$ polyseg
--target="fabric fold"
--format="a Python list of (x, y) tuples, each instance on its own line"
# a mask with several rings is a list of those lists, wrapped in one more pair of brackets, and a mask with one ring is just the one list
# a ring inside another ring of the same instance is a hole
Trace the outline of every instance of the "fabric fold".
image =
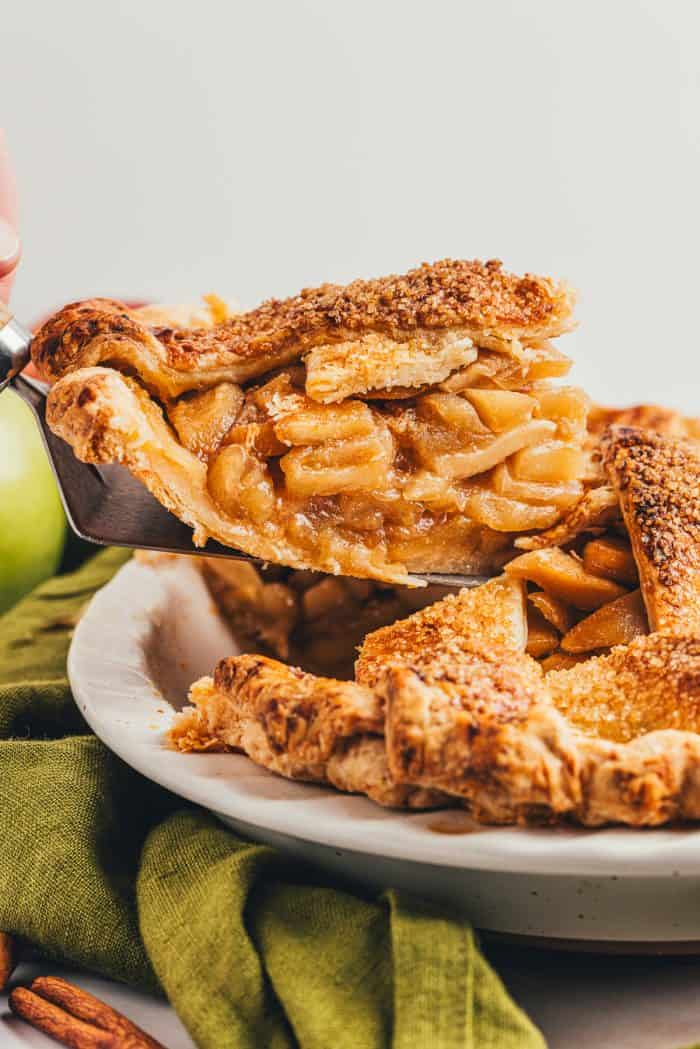
[(28, 940), (47, 957), (151, 990), (164, 991), (201, 1049), (385, 1049), (543, 1049), (543, 1038), (512, 1000), (479, 950), (474, 934), (464, 918), (392, 892), (381, 898), (335, 885), (333, 879), (263, 845), (242, 841), (207, 812), (189, 806), (128, 768), (91, 735), (71, 697), (65, 666), (72, 630), (84, 605), (129, 556), (111, 549), (93, 558), (76, 573), (46, 582), (0, 621), (0, 928)]

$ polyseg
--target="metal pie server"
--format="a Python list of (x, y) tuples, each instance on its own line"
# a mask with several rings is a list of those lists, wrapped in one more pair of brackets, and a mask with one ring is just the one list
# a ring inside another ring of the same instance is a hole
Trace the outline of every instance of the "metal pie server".
[[(216, 556), (262, 564), (261, 560), (210, 540), (201, 548), (193, 546), (191, 529), (169, 512), (123, 467), (116, 465), (99, 467), (81, 462), (75, 457), (69, 445), (52, 433), (46, 422), (46, 406), (47, 384), (21, 374), (30, 359), (31, 333), (15, 319), (7, 308), (0, 302), (0, 394), (9, 385), (29, 405), (36, 419), (57, 481), (60, 494), (70, 526), (77, 535), (92, 543), (192, 555)], [(486, 581), (486, 577), (460, 574), (415, 573), (415, 577), (432, 584), (460, 587), (475, 587)]]

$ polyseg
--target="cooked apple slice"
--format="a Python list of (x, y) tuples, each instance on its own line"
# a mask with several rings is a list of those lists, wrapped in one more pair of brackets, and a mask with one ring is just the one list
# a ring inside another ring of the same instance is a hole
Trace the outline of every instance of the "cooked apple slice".
[(588, 573), (578, 559), (558, 548), (548, 548), (526, 553), (516, 558), (505, 566), (505, 571), (510, 575), (533, 582), (554, 596), (584, 611), (592, 611), (626, 593), (625, 588), (616, 583)]
[(464, 395), (477, 411), (481, 421), (487, 425), (491, 431), (498, 433), (502, 432), (527, 421), (531, 418), (537, 403), (535, 399), (525, 394), (512, 391), (475, 389), (465, 390)]
[(597, 649), (623, 644), (629, 644), (634, 638), (648, 633), (648, 622), (640, 590), (637, 589), (603, 606), (578, 623), (562, 638), (561, 646), (564, 651), (572, 653), (587, 652)]
[(585, 570), (593, 574), (604, 577), (620, 583), (638, 584), (638, 570), (629, 544), (624, 538), (613, 536), (605, 536), (600, 538), (590, 540), (583, 549), (583, 563)]
[(546, 528), (556, 520), (559, 514), (558, 507), (549, 505), (534, 506), (527, 503), (501, 496), (486, 489), (475, 489), (467, 498), (466, 504), (469, 516), (475, 521), (497, 532), (509, 532), (520, 531), (532, 528)]
[(577, 480), (584, 473), (585, 457), (581, 450), (562, 440), (543, 441), (524, 447), (513, 455), (511, 462), (511, 468), (514, 478), (519, 480), (550, 484), (559, 482)]
[(580, 534), (593, 528), (601, 529), (619, 518), (619, 507), (617, 495), (609, 485), (589, 490), (564, 516), (555, 526), (538, 535), (523, 536), (516, 539), (514, 544), (518, 549), (535, 550), (562, 545), (575, 539)]
[(574, 624), (574, 618), (571, 607), (563, 601), (543, 591), (536, 591), (528, 595), (529, 602), (538, 610), (540, 614), (562, 634), (567, 634)]
[(540, 658), (550, 654), (555, 651), (559, 644), (559, 631), (535, 608), (529, 608), (527, 616), (528, 634), (526, 649), (527, 654), (535, 658)]
[(233, 383), (222, 383), (212, 388), (187, 394), (168, 407), (167, 413), (169, 420), (175, 429), (182, 444), (201, 458), (205, 458), (217, 450), (225, 436), (237, 418), (244, 399), (244, 394), (240, 387)]

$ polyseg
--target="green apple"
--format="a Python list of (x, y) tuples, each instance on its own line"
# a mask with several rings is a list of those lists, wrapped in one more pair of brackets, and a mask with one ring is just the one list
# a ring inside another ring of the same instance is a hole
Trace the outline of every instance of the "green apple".
[(57, 488), (36, 423), (29, 408), (13, 391), (9, 389), (0, 394), (0, 614), (36, 585), (56, 572), (60, 561), (65, 540), (66, 524)]

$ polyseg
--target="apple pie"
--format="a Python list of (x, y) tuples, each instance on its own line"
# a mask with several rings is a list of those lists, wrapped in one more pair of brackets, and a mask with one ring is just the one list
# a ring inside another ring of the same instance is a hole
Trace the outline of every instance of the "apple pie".
[(377, 581), (325, 575), (276, 565), (257, 566), (247, 562), (222, 558), (197, 559), (205, 580), (220, 613), (228, 625), (241, 651), (272, 656), (322, 676), (344, 680), (353, 679), (357, 648), (368, 634), (438, 600), (449, 592), (447, 587), (433, 585), (424, 587), (397, 587)]
[(94, 299), (64, 307), (38, 331), (33, 342), (33, 362), (53, 384), (47, 407), (49, 424), (86, 462), (125, 464), (164, 505), (192, 527), (194, 543), (202, 547), (209, 537), (259, 558), (299, 569), (399, 583), (412, 582), (411, 572), (493, 572), (512, 554), (513, 539), (554, 528), (600, 485), (586, 427), (588, 400), (579, 388), (556, 383), (568, 372), (569, 361), (550, 341), (572, 327), (573, 294), (567, 285), (544, 277), (511, 275), (497, 262), (443, 260), (397, 276), (308, 289), (288, 300), (271, 300), (246, 313), (231, 313), (219, 300), (211, 299), (209, 317), (191, 315), (165, 323), (157, 310), (130, 310), (117, 301)]
[[(241, 750), (263, 765), (291, 778), (311, 778), (365, 794), (384, 804), (423, 807), (447, 803), (463, 805), (477, 820), (495, 823), (571, 820), (591, 827), (616, 822), (639, 826), (700, 819), (700, 454), (692, 441), (619, 425), (606, 430), (600, 442), (601, 464), (620, 511), (614, 524), (585, 530), (564, 544), (527, 551), (507, 563), (504, 573), (476, 589), (460, 591), (368, 634), (360, 650), (353, 682), (333, 682), (261, 657), (242, 656), (221, 660), (214, 674), (192, 686), (192, 705), (175, 718), (169, 740), (183, 751), (216, 746)], [(354, 779), (336, 771), (355, 747), (364, 748)], [(370, 750), (376, 756), (379, 781), (370, 779)], [(429, 793), (393, 796), (391, 786)]]

